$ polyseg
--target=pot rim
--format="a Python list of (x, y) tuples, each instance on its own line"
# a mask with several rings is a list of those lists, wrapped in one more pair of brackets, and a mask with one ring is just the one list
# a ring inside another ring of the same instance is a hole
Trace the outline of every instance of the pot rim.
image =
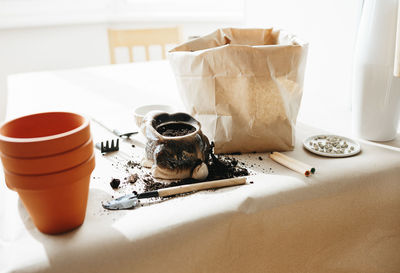
[[(5, 178), (7, 186), (11, 189), (15, 191), (22, 190), (41, 190), (54, 187), (58, 187), (74, 183), (81, 178), (86, 176), (90, 176), (95, 167), (95, 153), (92, 153), (91, 157), (87, 160), (78, 165), (66, 170), (61, 171), (49, 174), (27, 175), (23, 175), (14, 173), (4, 169)], [(10, 177), (14, 177), (13, 182), (10, 181)], [(19, 181), (15, 181), (15, 178), (19, 178)]]
[(73, 129), (63, 133), (47, 136), (42, 137), (26, 138), (20, 138), (10, 137), (3, 135), (0, 132), (0, 141), (2, 141), (12, 143), (31, 143), (42, 142), (59, 139), (67, 136), (72, 135), (82, 130), (88, 126), (89, 126), (89, 120), (86, 116), (79, 114), (71, 112), (57, 111), (54, 111), (50, 112), (44, 112), (27, 115), (17, 118), (13, 119), (2, 124), (0, 127), (1, 128), (8, 124), (9, 124), (18, 120), (30, 117), (35, 116), (46, 114), (53, 114), (57, 113), (68, 114), (79, 116), (83, 118), (83, 123), (79, 126)]
[[(167, 140), (180, 140), (190, 136), (193, 136), (201, 132), (201, 125), (199, 121), (198, 121), (192, 116), (186, 113), (182, 112), (172, 113), (172, 114), (165, 112), (160, 112), (152, 117), (152, 118), (149, 122), (150, 127), (157, 137)], [(165, 136), (159, 133), (157, 130), (158, 127), (170, 123), (180, 123), (187, 124), (197, 129), (193, 132), (182, 136)], [(152, 121), (157, 118), (157, 116), (161, 115), (165, 115), (166, 114), (169, 116), (181, 115), (183, 114), (192, 119), (196, 124), (196, 126), (195, 126), (189, 122), (185, 121), (167, 121), (163, 123), (161, 123), (155, 128)]]
[[(86, 161), (90, 158), (93, 153), (93, 140), (91, 136), (88, 141), (81, 145), (71, 150), (66, 151), (61, 153), (45, 156), (33, 157), (29, 158), (19, 157), (15, 157), (5, 154), (0, 151), (0, 157), (3, 164), (3, 169), (5, 169), (12, 173), (20, 175), (42, 175), (55, 173), (75, 167)], [(35, 167), (31, 165), (39, 166), (39, 169), (44, 169), (49, 167), (40, 167), (41, 165), (50, 163), (50, 161), (53, 167), (48, 170), (48, 172), (34, 171)], [(23, 172), (18, 171), (14, 170), (16, 165), (20, 165), (23, 164)], [(73, 158), (73, 163), (64, 163), (69, 159)], [(79, 161), (77, 164), (77, 158)], [(28, 165), (31, 167), (25, 167)], [(64, 165), (67, 167), (62, 167)]]

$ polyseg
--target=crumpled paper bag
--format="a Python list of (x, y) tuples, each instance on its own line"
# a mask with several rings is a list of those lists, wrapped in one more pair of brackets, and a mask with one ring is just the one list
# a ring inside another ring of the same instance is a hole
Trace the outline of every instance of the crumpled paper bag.
[(294, 128), (301, 100), (304, 75), (308, 45), (297, 37), (284, 31), (271, 28), (267, 29), (245, 29), (225, 28), (182, 44), (170, 50), (168, 57), (177, 81), (178, 88), (187, 111), (201, 123), (203, 132), (215, 143), (215, 153), (282, 151), (294, 149)]

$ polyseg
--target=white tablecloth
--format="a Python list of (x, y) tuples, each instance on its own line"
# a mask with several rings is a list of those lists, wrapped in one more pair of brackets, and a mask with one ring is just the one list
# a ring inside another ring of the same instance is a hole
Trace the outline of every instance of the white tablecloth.
[[(109, 162), (98, 155), (90, 192), (86, 219), (82, 227), (66, 234), (54, 236), (45, 235), (36, 230), (16, 194), (6, 188), (3, 177), (0, 188), (0, 272), (298, 272), (400, 272), (400, 146), (397, 140), (384, 144), (362, 142), (362, 154), (348, 158), (333, 159), (318, 157), (302, 149), (301, 141), (307, 136), (324, 132), (299, 122), (297, 129), (295, 150), (286, 154), (318, 167), (315, 176), (306, 178), (271, 161), (266, 154), (240, 155), (239, 159), (245, 161), (256, 176), (251, 180), (255, 183), (238, 187), (197, 193), (128, 211), (104, 211), (100, 204), (116, 193), (109, 187), (107, 180), (112, 170)], [(165, 103), (180, 106), (173, 77), (166, 62), (146, 63), (16, 75), (9, 78), (9, 118), (28, 113), (47, 110), (69, 110), (87, 113), (115, 125), (127, 125), (122, 121), (128, 119), (133, 107), (145, 103)], [(110, 135), (101, 128), (93, 124), (93, 137), (98, 140)]]

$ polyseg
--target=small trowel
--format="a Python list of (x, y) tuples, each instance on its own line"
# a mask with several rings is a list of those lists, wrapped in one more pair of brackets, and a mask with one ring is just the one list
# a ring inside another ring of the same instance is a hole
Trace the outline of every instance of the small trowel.
[(184, 193), (193, 192), (208, 189), (212, 189), (232, 186), (241, 185), (246, 183), (246, 177), (238, 177), (236, 178), (231, 178), (227, 179), (204, 182), (197, 183), (179, 186), (161, 189), (159, 190), (146, 192), (138, 194), (129, 194), (107, 202), (101, 205), (106, 209), (111, 210), (133, 209), (137, 204), (139, 199), (157, 197), (164, 197), (171, 196)]

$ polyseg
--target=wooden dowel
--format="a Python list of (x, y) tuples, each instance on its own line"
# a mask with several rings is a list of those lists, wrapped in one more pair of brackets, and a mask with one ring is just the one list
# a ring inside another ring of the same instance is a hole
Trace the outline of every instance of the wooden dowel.
[(314, 173), (316, 169), (307, 164), (303, 162), (293, 158), (281, 153), (277, 152), (272, 152), (276, 155), (281, 157), (285, 159), (306, 169), (312, 173)]
[(281, 157), (282, 159), (287, 161), (291, 163), (292, 164), (294, 164), (305, 170), (305, 175), (307, 176), (310, 174), (314, 174), (316, 170), (315, 168), (305, 163), (288, 156), (284, 154), (277, 152), (273, 152), (275, 155)]
[(161, 47), (162, 59), (166, 59), (166, 50), (165, 45), (161, 45)]
[(129, 58), (129, 62), (133, 62), (134, 61), (133, 56), (133, 51), (132, 53), (133, 48), (129, 47), (128, 48)]
[(245, 184), (247, 179), (246, 177), (236, 177), (238, 178), (234, 178), (218, 180), (213, 181), (196, 183), (188, 185), (185, 185), (167, 188), (158, 190), (159, 196), (162, 197), (174, 195), (184, 193), (203, 190), (208, 189), (212, 189), (232, 186)]
[(281, 157), (302, 167), (309, 171), (310, 171), (311, 174), (314, 174), (316, 170), (317, 169), (303, 162), (293, 158), (281, 153), (277, 152), (272, 152), (276, 155)]
[(309, 176), (310, 174), (310, 170), (307, 170), (304, 166), (300, 165), (293, 161), (281, 156), (280, 152), (279, 154), (275, 152), (270, 154), (270, 158), (280, 164), (290, 169), (306, 176)]
[(149, 46), (145, 46), (146, 61), (149, 61), (150, 59), (150, 57)]

